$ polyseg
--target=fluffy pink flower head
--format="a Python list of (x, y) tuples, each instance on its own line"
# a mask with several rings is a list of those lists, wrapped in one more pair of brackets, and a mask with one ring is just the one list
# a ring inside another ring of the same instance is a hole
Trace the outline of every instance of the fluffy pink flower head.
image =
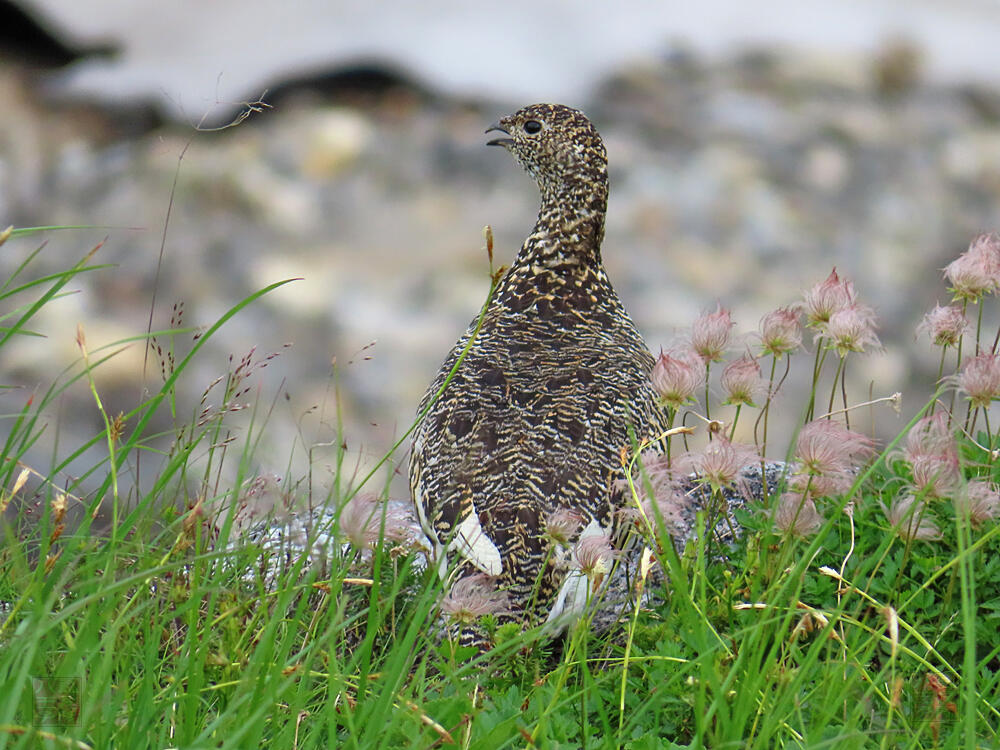
[(735, 324), (732, 319), (729, 311), (718, 305), (716, 311), (711, 313), (705, 313), (698, 318), (692, 326), (691, 335), (691, 347), (705, 363), (720, 361), (724, 356), (730, 341), (731, 331)]
[(908, 495), (894, 500), (890, 507), (883, 507), (886, 517), (900, 536), (905, 539), (918, 540), (936, 540), (941, 538), (941, 531), (930, 514), (926, 504), (918, 500), (912, 495)]
[(802, 334), (799, 311), (790, 307), (775, 309), (767, 314), (760, 321), (759, 328), (763, 354), (769, 354), (778, 358), (799, 348), (802, 343)]
[(722, 435), (718, 435), (700, 451), (686, 452), (676, 458), (674, 464), (675, 470), (679, 473), (693, 473), (714, 488), (732, 486), (740, 477), (741, 469), (760, 459), (759, 453), (753, 446), (731, 442)]
[(857, 465), (875, 453), (872, 439), (853, 431), (832, 420), (820, 419), (807, 423), (799, 432), (796, 443), (795, 456), (800, 465), (793, 480), (793, 486), (801, 488), (808, 486), (815, 496), (837, 495), (851, 486)]
[(941, 456), (923, 455), (914, 458), (910, 463), (914, 491), (923, 497), (932, 498), (944, 498), (952, 495), (960, 483), (961, 473), (957, 455), (953, 456)]
[[(673, 534), (679, 529), (683, 519), (683, 510), (690, 504), (680, 486), (664, 455), (653, 455), (649, 457), (643, 456), (643, 471), (634, 473), (633, 480), (636, 492), (636, 498), (626, 504), (620, 511), (623, 518), (639, 527), (644, 532), (657, 532), (660, 528), (659, 524), (661, 519), (668, 533)], [(619, 480), (624, 491), (629, 492), (624, 480)]]
[(995, 291), (1000, 283), (1000, 239), (994, 234), (983, 234), (974, 238), (967, 251), (949, 264), (944, 270), (944, 277), (948, 282), (956, 300), (976, 301), (985, 294)]
[(363, 493), (354, 496), (343, 506), (338, 519), (338, 526), (341, 533), (352, 546), (359, 550), (374, 547), (377, 543), (383, 530), (383, 513), (384, 515), (384, 538), (396, 541), (406, 541), (410, 535), (407, 520), (399, 510), (379, 502), (372, 493)]
[(992, 401), (1000, 396), (1000, 356), (986, 352), (966, 359), (959, 373), (951, 378), (966, 395), (973, 407), (988, 407)]
[(867, 346), (879, 348), (881, 344), (875, 332), (876, 318), (873, 310), (868, 306), (855, 303), (842, 308), (832, 313), (827, 323), (821, 327), (821, 336), (842, 356), (851, 351), (862, 352)]
[(918, 495), (938, 498), (950, 495), (957, 486), (960, 479), (960, 470), (957, 443), (947, 423), (947, 413), (940, 412), (932, 416), (924, 418), (917, 422), (908, 434), (902, 456), (910, 465), (913, 478), (914, 489)]
[(705, 372), (704, 365), (695, 353), (685, 351), (665, 353), (661, 350), (660, 355), (654, 365), (651, 375), (651, 382), (662, 403), (674, 410), (693, 399), (697, 391), (704, 384)]
[(805, 466), (815, 473), (822, 474), (829, 470), (852, 470), (856, 467), (854, 462), (859, 459), (866, 459), (874, 454), (874, 444), (870, 438), (860, 433), (848, 429), (838, 422), (828, 419), (818, 419), (810, 422), (803, 426), (797, 438), (795, 455)]
[(546, 534), (554, 543), (563, 546), (567, 546), (580, 529), (584, 520), (580, 513), (565, 508), (561, 508), (548, 515), (545, 522)]
[(970, 326), (964, 315), (961, 307), (957, 305), (941, 306), (936, 304), (934, 308), (926, 314), (917, 328), (917, 333), (927, 333), (936, 346), (957, 346), (963, 335), (969, 331)]
[(754, 400), (766, 388), (761, 373), (761, 369), (755, 358), (745, 353), (742, 357), (731, 362), (724, 368), (721, 378), (721, 384), (725, 397), (725, 404), (745, 404), (755, 407)]
[(818, 530), (824, 520), (823, 516), (819, 513), (813, 500), (809, 495), (795, 492), (787, 492), (782, 495), (774, 510), (774, 525), (780, 532), (800, 537), (808, 536)]
[(856, 302), (856, 295), (852, 282), (845, 280), (841, 280), (834, 268), (829, 276), (823, 281), (813, 286), (804, 296), (804, 309), (808, 325), (815, 327), (823, 325), (829, 322), (834, 313), (852, 305)]
[(978, 527), (984, 523), (1000, 516), (1000, 496), (995, 485), (983, 480), (971, 480), (963, 487), (959, 491), (954, 498), (954, 505), (956, 512), (968, 517), (973, 525)]
[(441, 604), (441, 612), (453, 621), (465, 624), (472, 624), (484, 615), (509, 613), (509, 597), (507, 593), (496, 589), (496, 579), (481, 573), (462, 578), (455, 582)]
[(854, 482), (855, 476), (851, 471), (832, 471), (822, 474), (810, 474), (800, 470), (792, 475), (790, 479), (790, 485), (793, 490), (799, 493), (807, 493), (816, 498), (839, 496), (848, 491)]
[(611, 544), (610, 537), (605, 534), (591, 534), (580, 538), (574, 547), (573, 556), (573, 561), (576, 567), (586, 576), (593, 581), (598, 581), (609, 572), (618, 553)]

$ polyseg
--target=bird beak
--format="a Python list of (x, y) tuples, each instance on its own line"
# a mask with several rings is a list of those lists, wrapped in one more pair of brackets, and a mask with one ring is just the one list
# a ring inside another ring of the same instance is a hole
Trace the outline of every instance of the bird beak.
[[(491, 146), (511, 146), (515, 142), (510, 138), (498, 138), (488, 141), (486, 145)], [(489, 133), (493, 131), (498, 131), (503, 133), (509, 135), (507, 128), (498, 121), (489, 127), (485, 132)]]

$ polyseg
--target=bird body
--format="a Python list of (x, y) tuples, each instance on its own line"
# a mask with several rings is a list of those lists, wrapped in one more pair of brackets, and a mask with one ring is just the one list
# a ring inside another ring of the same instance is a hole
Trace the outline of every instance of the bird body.
[[(513, 616), (529, 622), (579, 608), (586, 589), (568, 567), (565, 553), (546, 531), (547, 521), (560, 509), (574, 513), (581, 521), (570, 542), (588, 534), (614, 533), (621, 504), (622, 453), (636, 442), (658, 435), (665, 423), (649, 378), (654, 361), (608, 278), (600, 257), (607, 197), (606, 155), (598, 133), (580, 112), (557, 105), (531, 105), (493, 126), (511, 137), (490, 142), (510, 150), (538, 182), (543, 199), (536, 225), (501, 281), (476, 333), (478, 317), (451, 351), (420, 405), (419, 412), (430, 406), (415, 435), (410, 471), (412, 494), (423, 527), (436, 550), (443, 574), (448, 570), (449, 552), (460, 554), (459, 577), (480, 571), (497, 578), (498, 587), (508, 592)], [(467, 345), (465, 358), (437, 400), (431, 403)]]

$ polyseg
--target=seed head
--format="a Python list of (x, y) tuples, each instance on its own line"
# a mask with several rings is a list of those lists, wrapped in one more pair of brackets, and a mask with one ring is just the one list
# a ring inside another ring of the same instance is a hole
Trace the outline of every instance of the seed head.
[(946, 412), (939, 412), (933, 415), (920, 419), (913, 427), (907, 435), (904, 456), (907, 460), (912, 461), (914, 457), (922, 455), (937, 455), (956, 451), (955, 439), (948, 425), (948, 416)]
[(546, 534), (553, 543), (563, 547), (567, 546), (580, 529), (583, 521), (582, 515), (577, 512), (565, 508), (561, 508), (549, 514), (546, 520)]
[(726, 396), (724, 404), (744, 404), (755, 407), (754, 400), (764, 389), (765, 385), (761, 375), (761, 369), (755, 358), (746, 353), (741, 357), (731, 362), (724, 368), (721, 378), (721, 386)]
[(491, 614), (503, 614), (509, 612), (509, 596), (506, 592), (497, 590), (494, 578), (481, 573), (462, 578), (455, 582), (445, 598), (441, 602), (441, 612), (452, 621), (468, 625), (473, 623), (483, 616)]
[(827, 323), (820, 327), (820, 337), (826, 340), (831, 348), (836, 349), (839, 355), (843, 356), (849, 351), (862, 352), (867, 347), (881, 348), (881, 344), (875, 332), (876, 318), (874, 311), (866, 305), (855, 303), (833, 312)]
[(719, 435), (700, 451), (686, 452), (677, 457), (674, 465), (677, 473), (692, 472), (716, 489), (731, 486), (739, 479), (741, 470), (754, 461), (759, 461), (759, 454), (753, 446), (731, 442), (722, 435)]
[(926, 504), (922, 501), (918, 501), (911, 493), (897, 499), (887, 508), (883, 505), (884, 513), (898, 535), (904, 539), (917, 540), (936, 540), (941, 538), (941, 532), (936, 523), (930, 515)]
[(797, 438), (795, 455), (811, 473), (819, 474), (854, 469), (856, 460), (870, 457), (874, 452), (874, 445), (872, 440), (863, 434), (850, 430), (836, 421), (825, 419), (818, 419), (810, 422), (803, 426)]
[(841, 280), (834, 268), (829, 276), (823, 281), (813, 286), (804, 296), (804, 309), (808, 325), (815, 327), (822, 326), (829, 322), (834, 313), (851, 305), (856, 302), (856, 294), (852, 282), (845, 280)]
[(691, 334), (691, 346), (704, 363), (717, 362), (723, 358), (730, 341), (731, 331), (735, 324), (732, 319), (729, 311), (718, 305), (715, 312), (702, 314), (693, 324)]
[(347, 502), (342, 509), (338, 521), (339, 529), (343, 537), (354, 547), (359, 550), (374, 547), (378, 542), (383, 529), (383, 514), (385, 518), (384, 527), (384, 538), (399, 541), (406, 541), (409, 537), (409, 525), (401, 510), (379, 502), (372, 493), (362, 493), (356, 495)]
[(652, 384), (663, 404), (675, 410), (692, 399), (703, 384), (705, 375), (704, 365), (694, 352), (683, 351), (666, 353), (662, 352), (654, 365), (651, 375)]
[(576, 567), (593, 582), (597, 582), (610, 571), (612, 564), (618, 554), (611, 544), (610, 537), (606, 534), (592, 534), (580, 538), (574, 547), (573, 556), (573, 561)]
[(966, 395), (973, 407), (988, 407), (991, 402), (1000, 396), (1000, 356), (987, 352), (966, 359), (960, 372), (951, 379)]
[(1000, 239), (994, 234), (982, 234), (974, 238), (967, 251), (949, 264), (944, 270), (944, 277), (948, 281), (955, 300), (977, 301), (985, 294), (994, 292), (1000, 284)]
[(917, 334), (926, 333), (936, 346), (957, 346), (963, 335), (969, 331), (970, 327), (961, 307), (957, 305), (940, 306), (936, 304), (934, 308), (926, 314), (917, 328)]
[(947, 414), (943, 411), (932, 416), (924, 418), (917, 422), (908, 434), (902, 456), (910, 465), (913, 478), (914, 491), (921, 496), (940, 498), (950, 496), (957, 487), (961, 477), (957, 444), (953, 435), (947, 424)]
[(957, 454), (942, 456), (922, 455), (913, 458), (910, 463), (914, 491), (922, 496), (930, 498), (944, 498), (952, 495), (959, 484), (961, 479), (961, 473)]
[(817, 510), (814, 500), (809, 495), (796, 492), (786, 492), (781, 497), (774, 510), (774, 525), (780, 532), (799, 537), (805, 537), (810, 535), (820, 528), (825, 519)]
[(874, 454), (874, 445), (872, 439), (853, 431), (832, 420), (820, 419), (808, 423), (802, 427), (797, 438), (795, 456), (799, 463), (799, 467), (793, 479), (793, 486), (802, 489), (807, 485), (815, 496), (825, 496), (837, 494), (846, 490), (853, 482), (855, 472), (859, 463)]
[(828, 472), (824, 474), (810, 474), (806, 472), (800, 471), (793, 474), (790, 479), (790, 485), (793, 490), (800, 493), (806, 492), (817, 498), (838, 496), (848, 491), (854, 482), (855, 476), (850, 471), (834, 472)]
[[(683, 511), (689, 503), (673, 471), (669, 467), (666, 456), (658, 455), (643, 459), (642, 472), (634, 474), (634, 483), (638, 504), (633, 501), (624, 506), (621, 511), (621, 516), (633, 523), (641, 525), (644, 531), (651, 530), (644, 525), (647, 521), (654, 533), (660, 528), (658, 518), (661, 519), (667, 531), (672, 534), (681, 528), (683, 517)], [(625, 489), (625, 480), (619, 480), (621, 486)]]
[(759, 326), (762, 349), (762, 354), (769, 354), (778, 358), (799, 348), (802, 343), (802, 335), (799, 310), (789, 307), (775, 309), (767, 314), (761, 319)]
[(956, 512), (968, 517), (973, 526), (978, 527), (984, 523), (1000, 516), (1000, 494), (997, 490), (997, 486), (985, 480), (971, 480), (954, 495), (954, 505)]

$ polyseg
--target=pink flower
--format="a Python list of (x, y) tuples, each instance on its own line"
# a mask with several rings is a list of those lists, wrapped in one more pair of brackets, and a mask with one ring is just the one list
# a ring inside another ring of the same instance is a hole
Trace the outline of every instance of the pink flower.
[(973, 525), (977, 527), (988, 521), (993, 519), (1000, 515), (1000, 496), (995, 485), (983, 480), (971, 480), (956, 494), (953, 501), (956, 512), (968, 517)]
[(546, 534), (553, 542), (561, 546), (567, 546), (580, 529), (584, 520), (581, 514), (575, 511), (564, 508), (560, 508), (549, 515), (546, 519)]
[(989, 353), (983, 353), (977, 356), (967, 358), (963, 364), (961, 371), (951, 379), (966, 395), (973, 407), (988, 407), (993, 400), (1000, 396), (1000, 356)]
[(492, 614), (503, 614), (509, 612), (509, 597), (507, 593), (496, 589), (495, 579), (482, 573), (463, 577), (455, 582), (440, 606), (442, 613), (453, 621), (471, 625), (482, 616)]
[(763, 354), (769, 354), (778, 358), (799, 348), (802, 343), (802, 334), (798, 311), (790, 307), (776, 309), (766, 314), (761, 320), (759, 326)]
[(783, 493), (774, 511), (774, 525), (781, 532), (800, 537), (808, 536), (818, 530), (824, 520), (823, 516), (819, 513), (813, 500), (810, 496), (794, 492)]
[(827, 340), (829, 346), (837, 350), (838, 354), (843, 357), (849, 351), (862, 352), (868, 346), (879, 348), (881, 344), (875, 332), (875, 313), (870, 307), (855, 303), (842, 308), (833, 313), (826, 324), (820, 327), (821, 337)]
[(953, 435), (947, 424), (947, 412), (939, 413), (922, 419), (916, 423), (907, 436), (906, 446), (901, 456), (911, 465), (914, 489), (918, 495), (938, 498), (950, 495), (956, 488), (961, 477), (957, 444)]
[(961, 307), (956, 305), (942, 306), (936, 304), (934, 308), (926, 314), (917, 328), (917, 333), (927, 333), (935, 345), (942, 346), (957, 346), (963, 335), (968, 332), (970, 326), (964, 315)]
[(801, 490), (807, 487), (813, 495), (821, 497), (838, 494), (848, 489), (853, 482), (858, 463), (874, 454), (874, 441), (859, 433), (855, 432), (832, 420), (821, 419), (806, 423), (799, 432), (796, 443), (795, 456), (799, 463), (798, 469), (792, 479), (793, 486)]
[(883, 511), (898, 535), (905, 539), (918, 540), (936, 540), (941, 538), (941, 532), (936, 523), (929, 514), (925, 503), (917, 500), (912, 494), (904, 497), (898, 498), (887, 508), (883, 505)]
[(874, 452), (873, 440), (859, 433), (848, 429), (836, 421), (825, 419), (819, 419), (808, 423), (801, 429), (797, 438), (795, 455), (807, 469), (816, 474), (854, 469), (853, 460), (870, 457)]
[(942, 498), (951, 495), (960, 482), (961, 474), (957, 454), (950, 456), (942, 456), (922, 455), (913, 458), (910, 462), (914, 490), (922, 496), (930, 498)]
[(755, 358), (747, 353), (741, 357), (731, 362), (724, 368), (721, 378), (721, 386), (726, 396), (724, 404), (745, 404), (755, 407), (754, 400), (764, 389), (765, 385), (761, 375), (761, 369)]
[(586, 576), (593, 581), (599, 581), (610, 569), (618, 554), (611, 544), (610, 537), (605, 534), (592, 534), (580, 538), (575, 545), (573, 553), (573, 560), (576, 567)]
[[(651, 531), (658, 532), (661, 519), (668, 533), (673, 534), (679, 529), (683, 521), (683, 511), (689, 504), (688, 499), (680, 487), (673, 472), (667, 463), (666, 455), (654, 455), (648, 458), (643, 457), (643, 470), (635, 474), (633, 478), (638, 506), (634, 502), (630, 502), (621, 509), (622, 517), (640, 526), (643, 532)], [(647, 521), (651, 528), (644, 526)], [(620, 480), (623, 487), (624, 480)]]
[(811, 474), (799, 471), (791, 476), (790, 483), (791, 488), (799, 493), (806, 492), (815, 497), (832, 497), (840, 495), (848, 491), (854, 482), (855, 476), (851, 471), (831, 472), (823, 474)]
[(904, 457), (911, 462), (917, 457), (925, 455), (940, 455), (953, 454), (957, 457), (957, 447), (954, 436), (948, 425), (948, 416), (946, 412), (939, 413), (920, 419), (909, 432), (906, 439), (906, 446), (903, 453)]
[(737, 443), (732, 443), (722, 435), (718, 435), (700, 451), (683, 453), (675, 459), (674, 469), (679, 473), (690, 472), (695, 474), (714, 488), (730, 486), (739, 479), (742, 469), (751, 463), (759, 460), (759, 454), (753, 446)]
[(994, 234), (982, 234), (974, 238), (967, 251), (949, 264), (944, 270), (944, 276), (951, 284), (950, 288), (956, 300), (976, 301), (985, 294), (995, 291), (1000, 283), (1000, 239)]
[(850, 306), (856, 302), (856, 294), (853, 285), (850, 281), (840, 279), (835, 268), (824, 281), (813, 286), (804, 296), (804, 308), (808, 324), (813, 327), (826, 324), (837, 311)]
[(682, 352), (666, 353), (662, 352), (654, 365), (651, 375), (652, 384), (663, 404), (675, 410), (694, 398), (697, 391), (704, 383), (705, 372), (704, 365), (694, 352)]
[(720, 361), (723, 357), (730, 341), (731, 331), (734, 325), (729, 311), (718, 305), (715, 312), (702, 314), (693, 324), (691, 334), (691, 347), (705, 363)]
[(342, 508), (338, 520), (338, 528), (349, 543), (358, 550), (374, 547), (378, 542), (383, 531), (383, 514), (384, 516), (384, 538), (396, 541), (406, 541), (409, 537), (409, 527), (408, 520), (401, 510), (379, 502), (372, 493), (364, 493), (353, 496)]

